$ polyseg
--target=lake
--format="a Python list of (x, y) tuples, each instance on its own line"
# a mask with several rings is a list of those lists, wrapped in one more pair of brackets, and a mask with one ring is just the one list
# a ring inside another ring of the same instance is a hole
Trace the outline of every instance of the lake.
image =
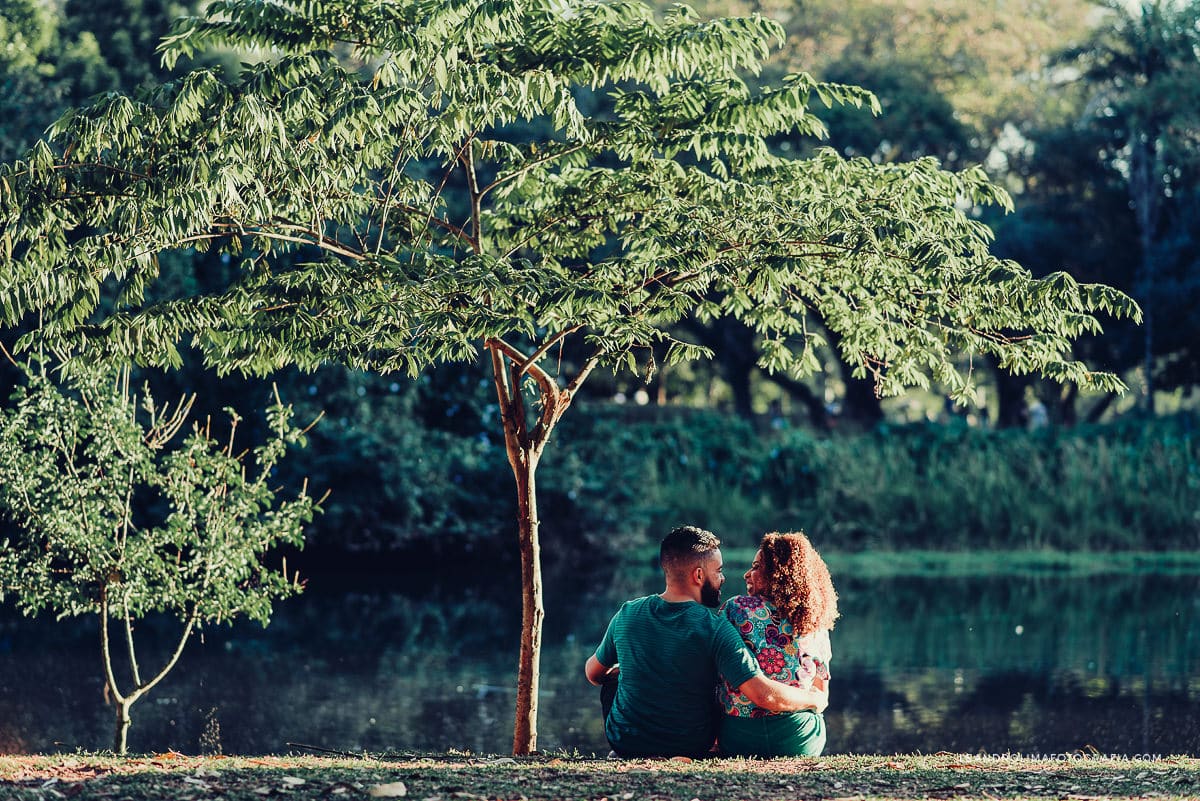
[[(834, 632), (828, 753), (951, 752), (999, 754), (1196, 754), (1200, 735), (1200, 574), (909, 576), (855, 579), (835, 572), (842, 616)], [(192, 641), (175, 671), (134, 708), (129, 749), (140, 752), (282, 753), (308, 745), (347, 753), (457, 749), (490, 754), (510, 751), (520, 614), (513, 571), (453, 580), (427, 570), (381, 582), (316, 582), (302, 597), (279, 603), (272, 624), (209, 628)], [(94, 620), (32, 621), (0, 608), (0, 753), (96, 750), (110, 745), (111, 708), (105, 706)], [(621, 600), (661, 590), (660, 579), (648, 568), (632, 567), (608, 576), (559, 575), (548, 583), (539, 747), (606, 754), (596, 691), (583, 679), (582, 666)], [(137, 629), (145, 644), (165, 652), (174, 623), (153, 619)], [(743, 590), (735, 563), (725, 596)], [(143, 673), (155, 660), (143, 656)]]

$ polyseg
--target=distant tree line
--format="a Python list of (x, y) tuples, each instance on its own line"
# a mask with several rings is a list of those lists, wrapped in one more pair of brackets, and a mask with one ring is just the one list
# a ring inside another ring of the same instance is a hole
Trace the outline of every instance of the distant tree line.
[[(704, 14), (761, 12), (784, 22), (789, 38), (763, 77), (803, 67), (830, 81), (861, 84), (878, 93), (883, 115), (837, 106), (825, 112), (831, 144), (843, 153), (885, 162), (932, 156), (951, 168), (981, 162), (1016, 195), (1016, 213), (986, 218), (997, 232), (996, 250), (1043, 274), (1065, 267), (1082, 279), (1101, 281), (1129, 290), (1152, 317), (1151, 331), (1113, 320), (1103, 336), (1081, 338), (1077, 352), (1095, 364), (1126, 374), (1136, 390), (1147, 373), (1157, 392), (1191, 392), (1200, 379), (1200, 319), (1193, 312), (1200, 300), (1198, 144), (1195, 9), (1186, 4), (1150, 1), (1139, 9), (1091, 3), (1000, 5), (869, 2), (714, 2), (696, 4)], [(312, 413), (329, 410), (307, 457), (339, 487), (317, 529), (343, 532), (369, 549), (399, 539), (436, 539), (439, 532), (503, 528), (500, 518), (484, 525), (473, 514), (461, 473), (448, 472), (439, 454), (452, 452), (483, 467), (472, 480), (491, 473), (500, 455), (490, 423), (498, 412), (484, 365), (446, 365), (417, 383), (329, 367), (311, 375), (293, 371), (275, 376), (281, 396)], [(10, 160), (28, 148), (61, 111), (101, 92), (133, 90), (193, 67), (165, 69), (154, 49), (176, 16), (197, 11), (195, 3), (15, 0), (0, 9), (0, 81), (6, 89), (0, 121), (0, 160)], [(650, 379), (600, 371), (579, 391), (589, 404), (617, 400), (721, 409), (768, 427), (773, 420), (825, 429), (869, 429), (887, 417), (872, 381), (838, 358), (836, 333), (819, 355), (825, 373), (803, 381), (758, 369), (759, 336), (734, 318), (709, 323), (687, 320), (680, 335), (713, 349), (715, 360), (661, 368)], [(1081, 397), (1077, 389), (979, 364), (992, 390), (983, 418), (1001, 427), (1029, 424), (1028, 405), (1039, 403), (1055, 423), (1102, 419), (1116, 395)], [(270, 381), (233, 375), (219, 378), (186, 353), (183, 369), (153, 375), (163, 394), (197, 392), (198, 414), (218, 414), (225, 405), (249, 411), (270, 402)], [(161, 295), (197, 293), (221, 285), (234, 266), (214, 252), (164, 256)], [(1143, 158), (1161, 179), (1136, 185), (1130, 159), (1136, 142), (1153, 147)], [(772, 144), (781, 154), (812, 146), (802, 140), (779, 137)], [(466, 211), (461, 186), (447, 186), (447, 202)], [(215, 60), (232, 73), (242, 57), (229, 51)], [(359, 488), (369, 488), (374, 504), (350, 503)], [(0, 370), (0, 390), (6, 395), (17, 373)], [(9, 330), (0, 339), (10, 347), (21, 330)], [(391, 466), (416, 459), (417, 471)]]

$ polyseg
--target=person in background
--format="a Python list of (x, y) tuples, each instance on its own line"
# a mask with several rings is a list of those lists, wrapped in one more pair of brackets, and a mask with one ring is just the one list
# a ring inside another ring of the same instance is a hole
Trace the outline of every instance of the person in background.
[(823, 693), (767, 679), (730, 622), (715, 613), (724, 579), (720, 541), (712, 533), (689, 525), (673, 529), (661, 543), (660, 558), (666, 585), (664, 592), (628, 601), (615, 613), (597, 650), (585, 663), (586, 678), (602, 688), (606, 738), (619, 756), (701, 756), (709, 754), (714, 743), (718, 713), (714, 692), (718, 677), (759, 708), (775, 711), (822, 710)]
[(838, 616), (837, 598), (827, 566), (803, 533), (766, 533), (746, 575), (747, 593), (727, 600), (719, 612), (735, 627), (767, 677), (819, 694), (821, 701), (813, 710), (785, 711), (764, 707), (727, 680), (718, 683), (718, 697), (722, 712), (718, 736), (721, 755), (763, 756), (820, 756), (826, 741), (826, 728), (822, 713), (827, 704), (831, 650), (829, 632)]

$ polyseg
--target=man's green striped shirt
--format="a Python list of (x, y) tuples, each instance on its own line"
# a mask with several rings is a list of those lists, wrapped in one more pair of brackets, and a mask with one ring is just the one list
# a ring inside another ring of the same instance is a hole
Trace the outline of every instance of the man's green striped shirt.
[(717, 715), (715, 691), (719, 673), (735, 688), (761, 672), (756, 661), (728, 620), (696, 602), (669, 603), (656, 595), (626, 601), (614, 616), (594, 656), (604, 666), (620, 665), (619, 683), (613, 705), (605, 724), (606, 735), (613, 748), (622, 755), (698, 755), (708, 752), (715, 739)]

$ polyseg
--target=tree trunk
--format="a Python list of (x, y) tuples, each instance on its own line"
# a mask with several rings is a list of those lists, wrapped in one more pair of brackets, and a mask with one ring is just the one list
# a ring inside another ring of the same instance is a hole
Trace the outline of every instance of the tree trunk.
[(522, 588), (522, 623), (513, 745), (513, 755), (527, 755), (537, 748), (537, 732), (536, 725), (542, 629), (544, 614), (535, 477), (540, 455), (558, 418), (570, 400), (560, 397), (552, 380), (535, 366), (530, 366), (529, 375), (537, 382), (542, 408), (538, 422), (531, 432), (521, 387), (525, 370), (513, 359), (512, 348), (495, 339), (488, 344), (492, 354), (494, 380), (501, 412), (507, 456), (516, 481), (518, 509), (518, 533)]
[(1078, 412), (1077, 405), (1079, 390), (1078, 384), (1071, 383), (1062, 387), (1059, 395), (1057, 421), (1060, 425), (1073, 426), (1078, 422)]
[(134, 703), (158, 684), (177, 663), (199, 617), (197, 606), (192, 607), (173, 653), (160, 672), (147, 682), (141, 681), (133, 638), (133, 631), (127, 607), (125, 611), (125, 632), (129, 658), (135, 686), (131, 692), (124, 694), (119, 690), (113, 668), (109, 636), (109, 613), (108, 584), (101, 587), (100, 614), (100, 639), (101, 655), (107, 691), (116, 707), (113, 747), (114, 752), (121, 755), (126, 753), (128, 730), (131, 724), (130, 709)]
[(1130, 188), (1138, 229), (1141, 254), (1140, 298), (1143, 314), (1143, 360), (1144, 382), (1142, 405), (1144, 411), (1152, 416), (1155, 412), (1154, 391), (1154, 348), (1155, 326), (1156, 256), (1153, 250), (1159, 214), (1159, 174), (1156, 168), (1157, 154), (1157, 130), (1150, 129), (1139, 137), (1136, 131), (1130, 157)]
[(784, 374), (776, 374), (769, 376), (770, 380), (786, 391), (792, 399), (801, 404), (806, 410), (810, 423), (819, 430), (826, 431), (830, 429), (830, 419), (823, 398), (819, 397), (813, 390), (806, 385)]
[(999, 367), (998, 360), (989, 356), (989, 362), (993, 365), (996, 384), (996, 412), (993, 422), (997, 428), (1024, 428), (1028, 423), (1025, 394), (1026, 389), (1032, 385), (1032, 379), (1026, 375), (1015, 375)]
[(526, 755), (537, 749), (537, 713), (541, 646), (544, 611), (535, 479), (537, 458), (526, 453), (526, 458), (513, 466), (518, 492), (518, 524), (522, 587), (522, 621), (513, 748), (513, 755)]
[(824, 326), (830, 347), (839, 354), (838, 365), (844, 388), (842, 400), (841, 418), (846, 422), (865, 429), (873, 428), (883, 420), (884, 416), (880, 399), (876, 393), (875, 382), (869, 378), (858, 378), (853, 375), (853, 368), (845, 359), (841, 345), (843, 337), (828, 325)]
[(1089, 411), (1085, 419), (1090, 424), (1098, 423), (1108, 409), (1118, 396), (1116, 392), (1109, 392), (1096, 403)]
[(119, 700), (113, 699), (116, 707), (113, 752), (124, 757), (127, 751), (127, 733), (131, 724), (130, 708), (134, 702), (130, 699), (123, 699)]
[(719, 361), (720, 370), (730, 387), (735, 414), (744, 420), (754, 421), (752, 378), (758, 354), (755, 332), (741, 321), (731, 318), (723, 318), (715, 322), (713, 334), (710, 341)]
[[(578, 388), (598, 363), (599, 355), (591, 356), (565, 389), (560, 390), (554, 378), (536, 365), (537, 360), (555, 340), (551, 340), (528, 357), (498, 338), (485, 343), (491, 354), (494, 380), (501, 413), (507, 454), (517, 485), (519, 547), (522, 571), (522, 626), (513, 745), (513, 755), (527, 755), (537, 748), (536, 725), (541, 644), (544, 613), (535, 476), (540, 456), (558, 420), (568, 407)], [(537, 385), (541, 409), (532, 428), (522, 392), (522, 380), (532, 379)]]
[(845, 389), (842, 401), (842, 410), (841, 415), (844, 420), (864, 429), (870, 429), (882, 422), (884, 417), (881, 401), (875, 390), (875, 382), (869, 378), (858, 378), (852, 375), (852, 368), (843, 362), (839, 362)]

